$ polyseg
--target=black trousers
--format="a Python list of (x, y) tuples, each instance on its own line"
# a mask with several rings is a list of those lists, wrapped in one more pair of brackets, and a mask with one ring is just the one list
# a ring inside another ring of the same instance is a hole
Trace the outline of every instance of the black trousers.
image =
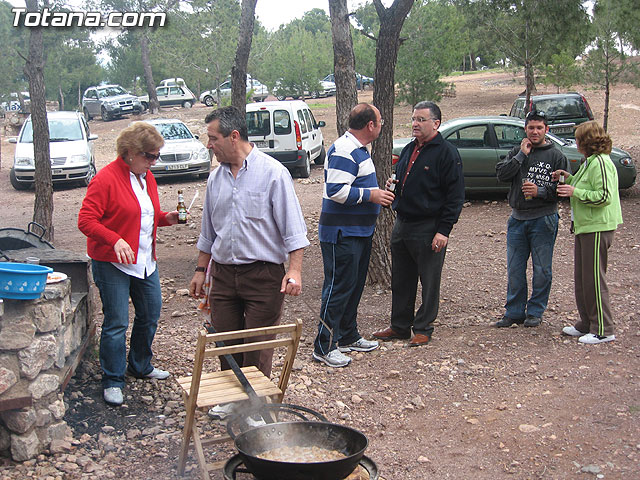
[[(397, 218), (391, 234), (392, 272), (392, 301), (391, 326), (395, 332), (401, 335), (410, 335), (412, 327), (414, 334), (425, 334), (431, 336), (434, 329), (432, 324), (437, 316), (439, 305), (439, 297), (442, 267), (444, 263), (446, 248), (437, 253), (432, 250), (431, 244), (436, 232), (437, 223), (435, 218), (417, 222), (405, 222)], [(415, 306), (418, 278), (422, 286), (422, 303), (415, 313)]]

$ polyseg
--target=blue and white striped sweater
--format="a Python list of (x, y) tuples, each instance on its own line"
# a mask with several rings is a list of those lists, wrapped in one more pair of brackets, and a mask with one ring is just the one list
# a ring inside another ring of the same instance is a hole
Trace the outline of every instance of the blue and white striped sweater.
[(369, 202), (371, 189), (378, 188), (374, 164), (368, 152), (348, 131), (333, 144), (327, 154), (324, 169), (324, 184), (322, 208), (319, 224), (319, 238), (321, 242), (336, 243), (340, 231), (343, 236), (352, 236), (365, 237), (373, 234), (377, 217), (380, 211), (380, 205)]

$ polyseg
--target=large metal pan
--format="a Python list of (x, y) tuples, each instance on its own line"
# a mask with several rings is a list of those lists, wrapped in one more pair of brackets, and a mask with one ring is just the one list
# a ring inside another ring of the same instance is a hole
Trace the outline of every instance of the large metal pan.
[[(360, 461), (368, 445), (368, 440), (364, 434), (352, 428), (332, 423), (309, 421), (307, 422), (278, 422), (257, 427), (242, 433), (235, 438), (235, 443), (247, 469), (259, 480), (340, 480), (352, 473)], [(276, 448), (295, 446), (308, 447), (313, 446), (341, 452), (346, 458), (322, 462), (298, 463), (275, 461), (258, 458), (257, 455)]]

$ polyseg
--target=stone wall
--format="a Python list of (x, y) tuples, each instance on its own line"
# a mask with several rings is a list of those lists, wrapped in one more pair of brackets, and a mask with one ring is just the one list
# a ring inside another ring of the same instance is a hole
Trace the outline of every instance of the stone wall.
[(57, 440), (61, 440), (67, 435), (67, 425), (63, 418), (66, 411), (62, 391), (89, 339), (90, 325), (88, 298), (87, 293), (71, 293), (71, 280), (67, 279), (59, 283), (47, 285), (42, 297), (36, 300), (3, 300), (4, 308), (0, 309), (0, 455), (9, 456), (18, 461), (23, 461), (34, 457)]

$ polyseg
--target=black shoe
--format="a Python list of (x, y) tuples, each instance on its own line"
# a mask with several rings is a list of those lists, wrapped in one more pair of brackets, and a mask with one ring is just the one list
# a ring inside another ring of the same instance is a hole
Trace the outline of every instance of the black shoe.
[(500, 320), (493, 325), (496, 327), (501, 328), (505, 327), (509, 327), (514, 324), (522, 324), (526, 321), (522, 319), (518, 320), (511, 319), (505, 316)]
[(524, 322), (524, 326), (527, 327), (536, 327), (540, 325), (541, 323), (541, 317), (527, 316), (526, 320)]

